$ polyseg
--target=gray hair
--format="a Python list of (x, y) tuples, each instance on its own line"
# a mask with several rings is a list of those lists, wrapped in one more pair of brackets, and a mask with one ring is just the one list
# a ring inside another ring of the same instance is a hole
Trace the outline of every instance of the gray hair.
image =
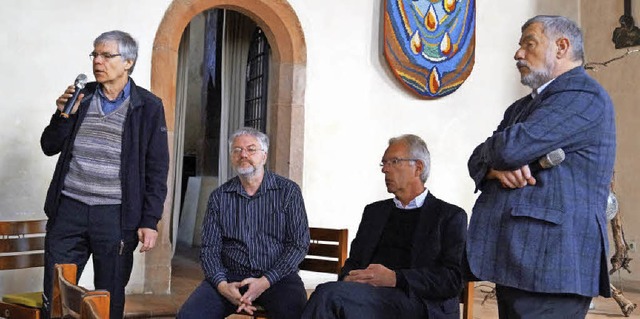
[(430, 153), (426, 144), (425, 141), (418, 136), (411, 134), (406, 134), (396, 137), (390, 138), (388, 144), (390, 145), (401, 142), (405, 143), (409, 148), (409, 155), (412, 159), (416, 159), (422, 162), (424, 166), (424, 169), (420, 177), (422, 182), (425, 183), (429, 177), (430, 169)]
[(268, 153), (269, 144), (269, 140), (268, 136), (264, 133), (260, 131), (253, 128), (247, 127), (243, 127), (233, 132), (229, 138), (228, 142), (229, 144), (229, 150), (231, 153), (233, 141), (239, 136), (244, 135), (248, 135), (252, 136), (258, 140), (262, 149), (266, 153)]
[(138, 45), (135, 39), (128, 33), (122, 31), (116, 30), (104, 32), (95, 39), (93, 43), (94, 47), (98, 45), (103, 43), (112, 41), (117, 43), (118, 47), (118, 52), (123, 60), (128, 60), (132, 61), (132, 65), (128, 72), (130, 75), (133, 71), (137, 60), (138, 52)]
[(584, 56), (583, 35), (581, 30), (575, 22), (563, 16), (539, 15), (528, 20), (521, 28), (522, 32), (532, 24), (535, 23), (540, 23), (543, 27), (543, 32), (549, 40), (554, 41), (560, 37), (565, 37), (569, 40), (571, 49), (571, 57), (573, 61), (577, 61), (584, 62)]

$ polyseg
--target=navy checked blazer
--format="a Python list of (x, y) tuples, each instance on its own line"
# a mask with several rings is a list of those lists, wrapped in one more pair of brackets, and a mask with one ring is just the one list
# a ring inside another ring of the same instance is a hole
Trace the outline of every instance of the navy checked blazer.
[[(475, 204), (470, 222), (467, 251), (470, 269), (477, 278), (528, 291), (550, 293), (571, 293), (585, 296), (610, 295), (606, 256), (608, 248), (605, 210), (614, 166), (616, 143), (614, 109), (606, 91), (579, 66), (555, 78), (534, 100), (528, 96), (517, 101), (506, 110), (502, 121), (493, 135), (475, 149), (468, 162), (469, 172), (481, 194)], [(563, 148), (567, 157), (559, 166), (534, 173), (538, 184), (518, 189), (502, 188), (498, 180), (484, 180), (488, 169), (513, 170), (533, 162), (557, 148)]]

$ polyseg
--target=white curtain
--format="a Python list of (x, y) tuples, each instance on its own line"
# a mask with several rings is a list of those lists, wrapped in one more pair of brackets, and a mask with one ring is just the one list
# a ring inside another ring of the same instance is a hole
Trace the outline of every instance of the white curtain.
[(220, 176), (219, 183), (222, 184), (235, 174), (234, 173), (228, 160), (229, 159), (228, 138), (231, 133), (237, 129), (243, 126), (244, 120), (245, 89), (246, 81), (247, 62), (249, 50), (252, 38), (256, 25), (251, 19), (235, 11), (225, 10), (224, 26), (222, 42), (222, 68), (221, 76), (222, 102), (221, 117), (222, 121), (221, 126), (221, 139), (225, 139), (220, 142), (220, 164), (219, 168)]
[(189, 26), (187, 26), (183, 34), (179, 48), (178, 58), (179, 57), (177, 69), (178, 69), (176, 84), (176, 96), (174, 138), (174, 167), (175, 177), (173, 206), (171, 234), (172, 252), (173, 256), (176, 248), (181, 207), (182, 172), (183, 164), (184, 142), (185, 112), (187, 102), (188, 72), (188, 65), (189, 33)]

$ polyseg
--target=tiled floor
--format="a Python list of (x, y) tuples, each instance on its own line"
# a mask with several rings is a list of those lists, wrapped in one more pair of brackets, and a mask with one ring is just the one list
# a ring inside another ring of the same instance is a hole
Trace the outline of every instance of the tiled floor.
[(178, 248), (176, 254), (172, 261), (172, 272), (171, 289), (172, 293), (169, 295), (127, 295), (125, 309), (125, 318), (174, 318), (177, 311), (194, 289), (199, 285), (203, 278), (203, 274), (198, 259), (199, 249), (182, 249)]
[[(126, 318), (173, 318), (178, 309), (203, 278), (202, 271), (198, 262), (198, 249), (178, 249), (177, 253), (172, 262), (172, 294), (164, 296), (152, 295), (127, 295)], [(475, 300), (473, 310), (473, 318), (482, 319), (491, 319), (498, 318), (495, 298), (489, 298), (485, 301), (485, 297), (492, 287), (490, 283), (476, 283), (475, 292)], [(586, 319), (636, 318), (640, 318), (640, 309), (636, 309), (629, 318), (624, 316), (614, 299), (596, 298), (594, 302), (595, 308), (589, 311)], [(624, 296), (634, 302), (640, 305), (640, 289), (626, 289)], [(247, 316), (234, 315), (228, 318), (239, 319), (247, 319)]]

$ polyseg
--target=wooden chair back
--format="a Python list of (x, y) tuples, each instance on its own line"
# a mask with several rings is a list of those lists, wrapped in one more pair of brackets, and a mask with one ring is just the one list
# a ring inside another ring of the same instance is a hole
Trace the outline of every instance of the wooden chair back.
[[(102, 290), (89, 290), (83, 287), (77, 285), (77, 266), (74, 264), (55, 264), (55, 270), (51, 316), (55, 318), (74, 318), (78, 319), (85, 318), (99, 318), (104, 319), (109, 318), (109, 309), (110, 295), (108, 291)], [(94, 311), (90, 310), (94, 307)]]
[(61, 317), (64, 318), (79, 318), (81, 301), (84, 294), (87, 290), (84, 288), (76, 285), (77, 281), (77, 265), (73, 264), (56, 264), (55, 266), (54, 273), (53, 294), (51, 306), (51, 316), (55, 318)]
[(309, 271), (329, 273), (339, 274), (342, 267), (347, 258), (348, 238), (348, 229), (309, 228), (311, 241), (308, 253), (303, 261), (300, 265), (300, 269)]
[(29, 220), (25, 221), (0, 221), (0, 270), (19, 269), (44, 266), (44, 238), (46, 231), (46, 220)]
[[(44, 267), (44, 239), (46, 231), (46, 224), (47, 220), (28, 220), (24, 221), (0, 221), (0, 270), (9, 270), (39, 267)], [(0, 317), (15, 319), (38, 319), (40, 316), (40, 308), (42, 304), (41, 292), (22, 292), (4, 295), (0, 304)]]

